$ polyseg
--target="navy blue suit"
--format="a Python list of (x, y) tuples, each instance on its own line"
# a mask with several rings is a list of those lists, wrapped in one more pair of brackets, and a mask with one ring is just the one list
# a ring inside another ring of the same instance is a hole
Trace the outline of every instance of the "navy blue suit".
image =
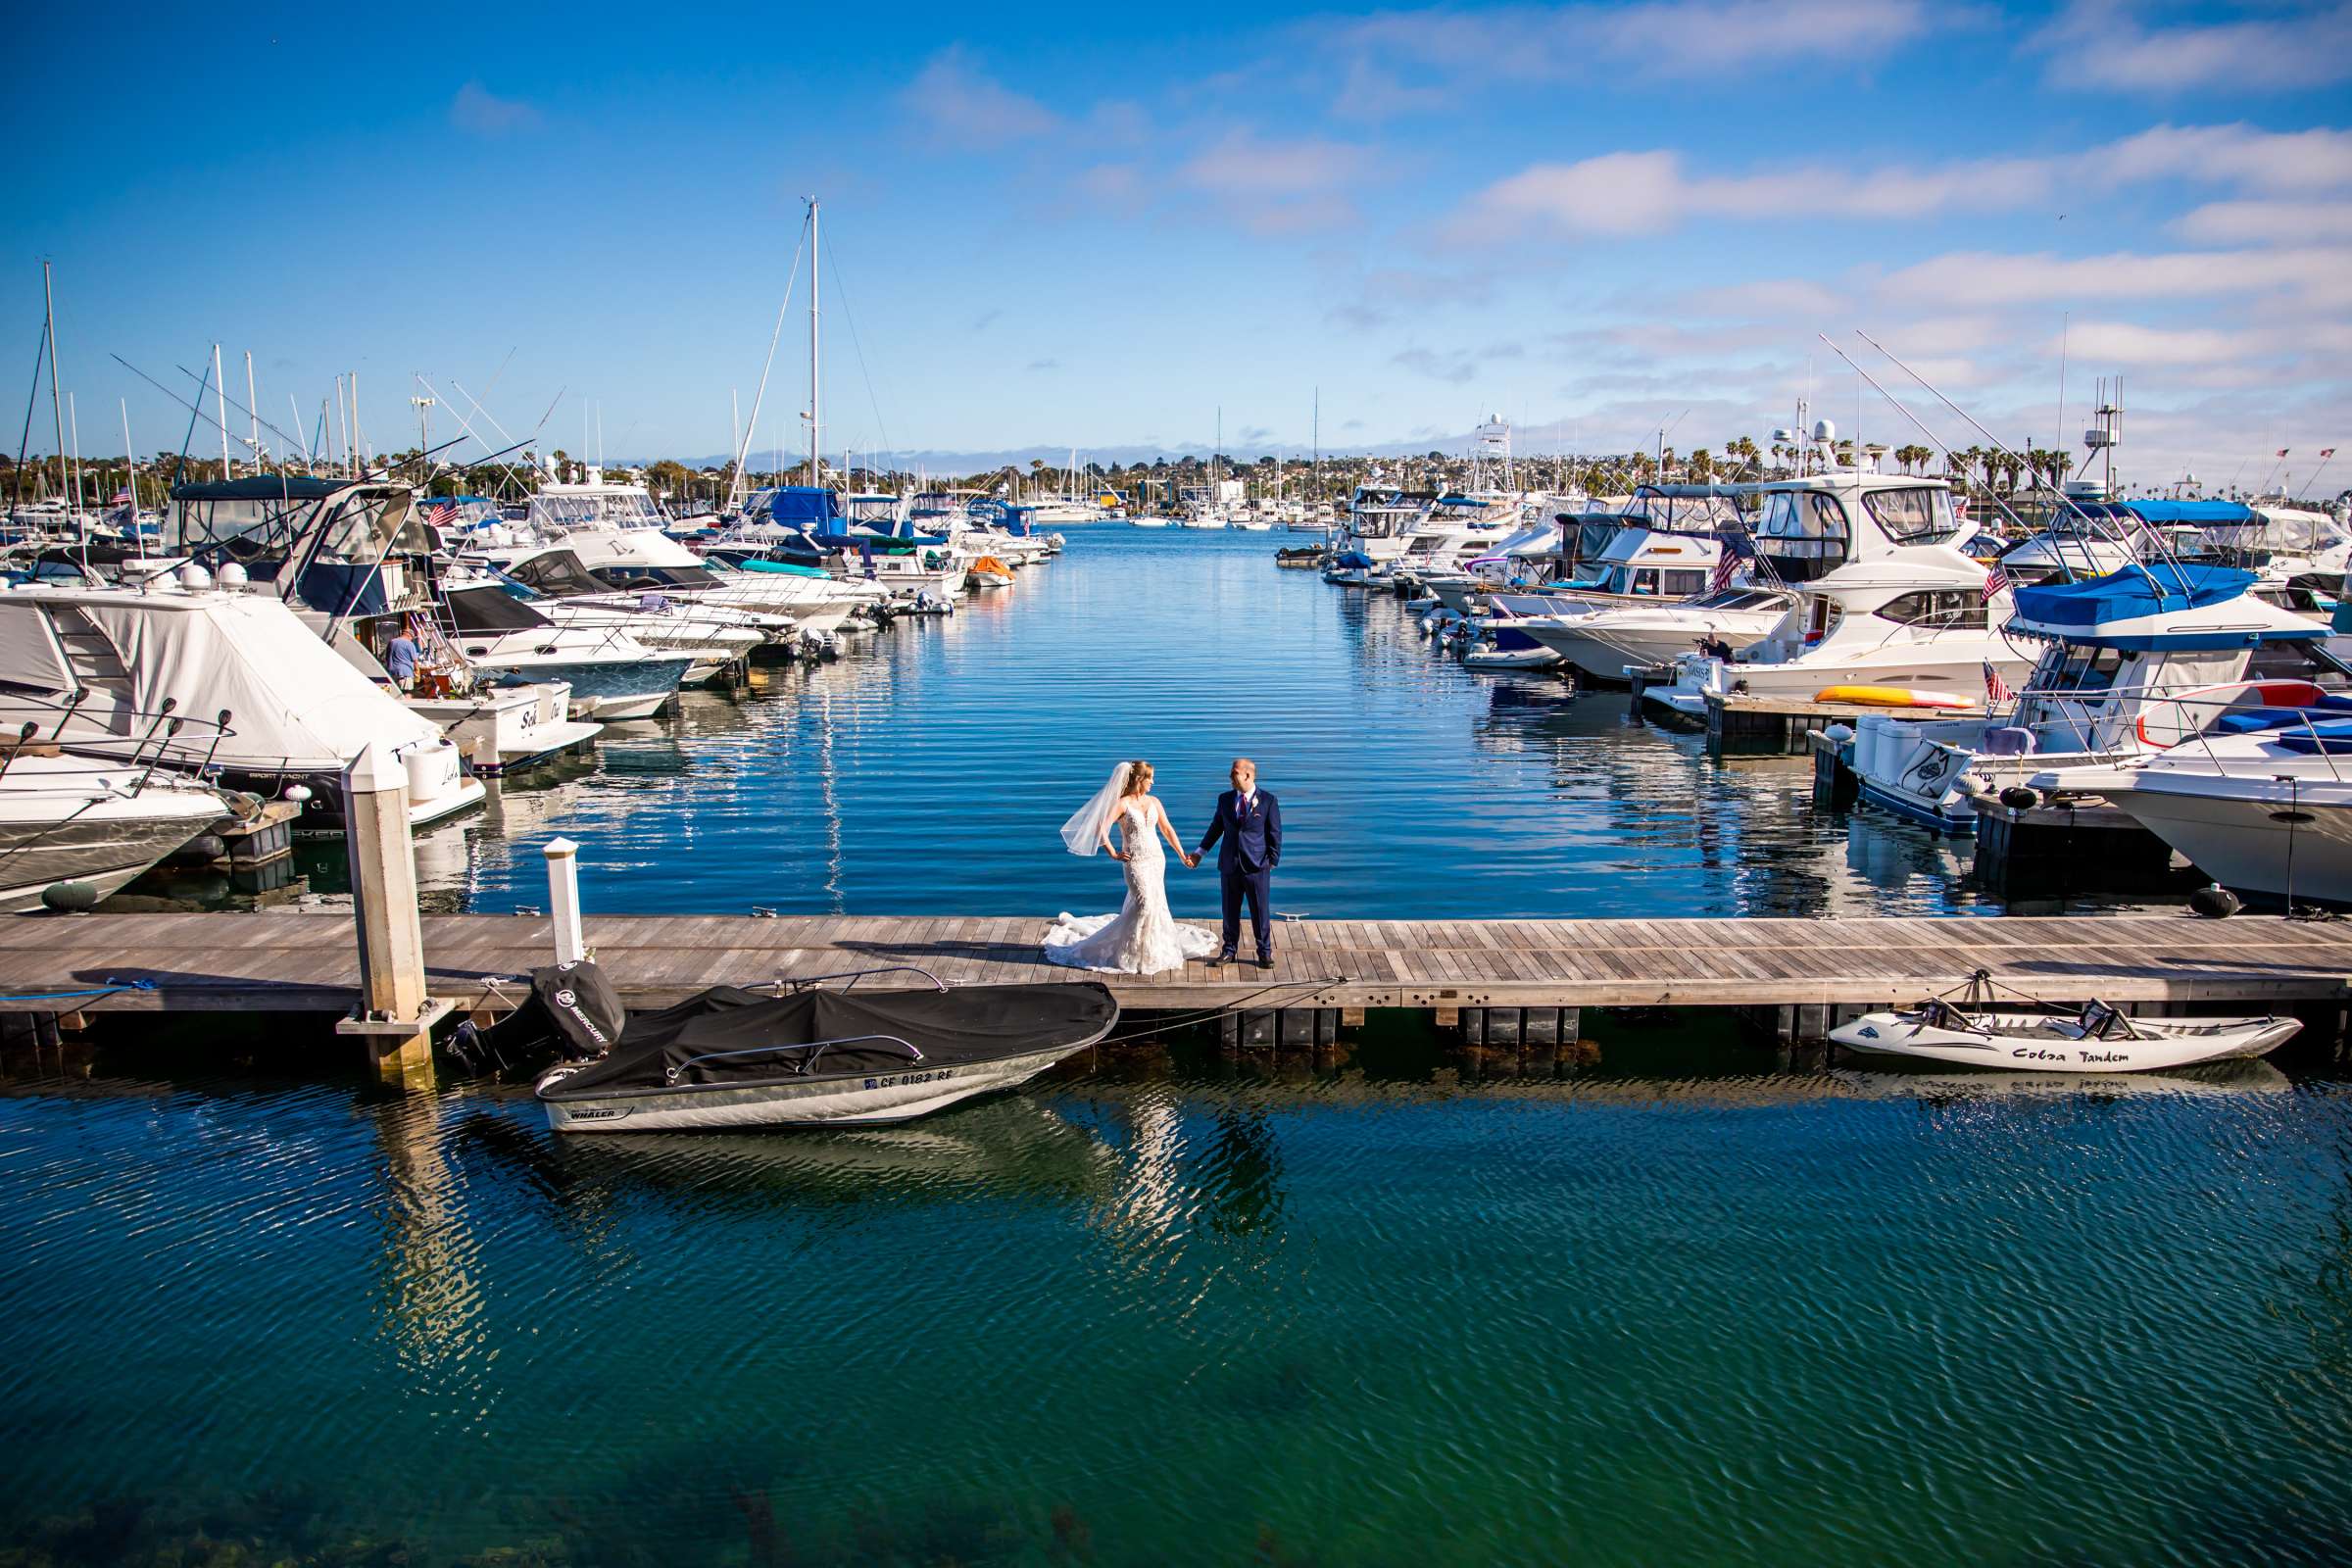
[(1268, 874), (1279, 862), (1281, 852), (1281, 819), (1276, 797), (1260, 788), (1246, 808), (1238, 790), (1221, 793), (1213, 819), (1199, 847), (1203, 857), (1212, 846), (1219, 846), (1218, 863), (1223, 897), (1222, 950), (1228, 956), (1236, 953), (1241, 907), (1248, 900), (1259, 957), (1272, 956)]

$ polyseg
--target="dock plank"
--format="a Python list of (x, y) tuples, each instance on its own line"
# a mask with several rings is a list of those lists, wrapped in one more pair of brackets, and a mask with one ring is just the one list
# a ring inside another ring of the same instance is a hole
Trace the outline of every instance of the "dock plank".
[[(2352, 925), (2242, 916), (2224, 922), (2158, 914), (1983, 918), (1285, 921), (1277, 937), (1276, 982), (1337, 981), (1315, 995), (1320, 1005), (1382, 1005), (1452, 995), (1461, 1004), (1592, 1006), (1907, 1002), (1960, 985), (1979, 967), (2012, 990), (2056, 1001), (2321, 1001), (2352, 996)], [(816, 916), (766, 918), (720, 916), (595, 916), (585, 923), (590, 946), (631, 1004), (663, 1004), (713, 983), (753, 984), (899, 963), (918, 964), (951, 984), (1053, 983), (1103, 977), (1125, 1004), (1151, 1009), (1260, 1004), (1267, 977), (1250, 965), (1212, 969), (1199, 962), (1162, 975), (1095, 977), (1043, 962), (1038, 946), (1049, 922), (1030, 916)], [(126, 986), (84, 1003), (86, 1010), (343, 1011), (359, 984), (351, 916), (336, 910), (264, 913), (29, 915), (0, 920), (0, 996)], [(432, 989), (467, 1005), (514, 994), (514, 978), (553, 958), (547, 918), (452, 914), (423, 920)], [(924, 985), (910, 973), (867, 982), (889, 987)]]

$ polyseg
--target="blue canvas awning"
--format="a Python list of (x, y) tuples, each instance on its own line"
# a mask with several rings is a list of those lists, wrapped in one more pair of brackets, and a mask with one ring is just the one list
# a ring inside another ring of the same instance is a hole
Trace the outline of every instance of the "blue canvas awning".
[(2150, 524), (2210, 525), (2255, 521), (2255, 514), (2241, 503), (2227, 501), (2188, 501), (2142, 499), (2123, 502), (2123, 508)]
[(769, 502), (769, 515), (778, 523), (789, 525), (816, 525), (813, 531), (823, 532), (833, 531), (824, 526), (843, 517), (836, 496), (830, 489), (810, 486), (788, 486), (777, 488)]
[(2089, 580), (2016, 589), (2013, 597), (2018, 619), (2048, 627), (2082, 628), (2180, 611), (2227, 601), (2242, 594), (2256, 580), (2254, 572), (2229, 567), (2167, 564), (2129, 567)]

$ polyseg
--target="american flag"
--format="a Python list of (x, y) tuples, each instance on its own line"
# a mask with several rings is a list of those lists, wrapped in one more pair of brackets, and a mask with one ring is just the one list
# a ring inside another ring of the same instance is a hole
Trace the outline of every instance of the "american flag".
[(2329, 448), (2326, 449), (2321, 449), (2319, 454), (2321, 458), (2326, 459), (2332, 458), (2336, 450), (2335, 448)]
[(2006, 705), (2014, 701), (2014, 695), (1991, 661), (1987, 660), (1983, 662), (1983, 667), (1985, 695), (1988, 708)]
[(1710, 585), (1710, 592), (1719, 594), (1728, 589), (1740, 564), (1740, 558), (1728, 542), (1721, 544), (1719, 558), (1714, 567)]
[(2008, 588), (2010, 584), (2004, 568), (1996, 564), (1987, 574), (1983, 591), (1983, 602), (1987, 603), (1998, 594)]
[(2278, 458), (2282, 459), (2289, 455), (2289, 449), (2278, 449), (2275, 456)]
[(427, 507), (423, 514), (423, 519), (428, 525), (436, 527), (445, 527), (455, 519), (457, 510), (453, 502), (443, 501)]

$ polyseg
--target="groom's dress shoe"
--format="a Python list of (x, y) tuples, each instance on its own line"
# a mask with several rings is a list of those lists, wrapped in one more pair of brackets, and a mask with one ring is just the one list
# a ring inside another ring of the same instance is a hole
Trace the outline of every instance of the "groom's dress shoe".
[(1262, 970), (1271, 970), (1274, 966), (1274, 961), (1270, 954), (1260, 954), (1255, 961), (1255, 966)]
[(1222, 952), (1205, 961), (1212, 966), (1236, 962), (1236, 955), (1230, 952)]

